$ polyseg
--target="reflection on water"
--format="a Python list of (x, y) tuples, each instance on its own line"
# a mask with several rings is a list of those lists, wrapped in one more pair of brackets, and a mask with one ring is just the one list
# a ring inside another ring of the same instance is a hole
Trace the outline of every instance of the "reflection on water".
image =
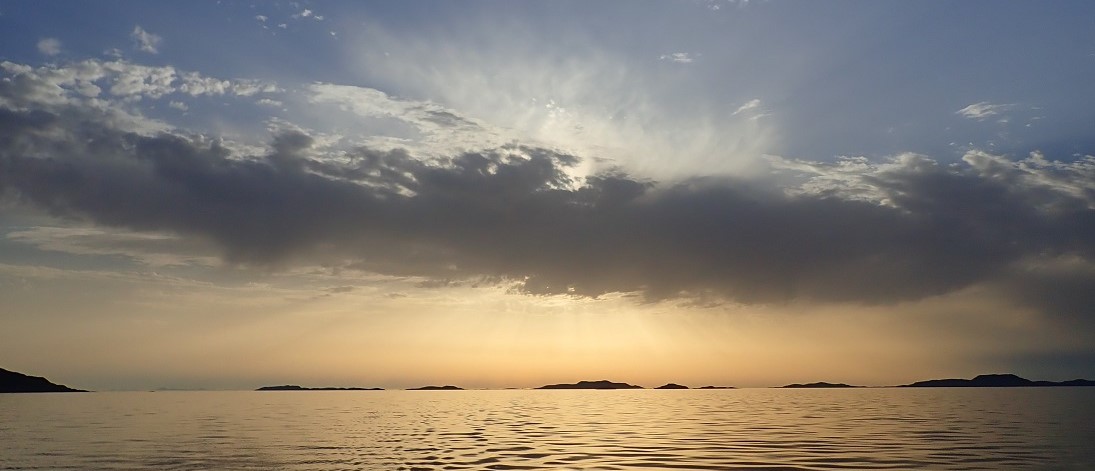
[(704, 469), (1017, 469), (1095, 469), (1095, 388), (986, 389), (726, 390), (509, 391), (187, 392), (0, 395), (0, 469), (276, 469), (299, 470), (372, 469), (622, 469), (645, 468)]

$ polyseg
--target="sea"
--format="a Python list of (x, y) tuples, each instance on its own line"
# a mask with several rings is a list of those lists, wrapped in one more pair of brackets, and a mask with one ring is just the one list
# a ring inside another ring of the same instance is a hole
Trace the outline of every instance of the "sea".
[(0, 470), (452, 470), (475, 469), (524, 470), (726, 469), (767, 470), (892, 469), (1016, 469), (1095, 470), (1095, 387), (1020, 388), (640, 390), (306, 391), (108, 392), (84, 393), (0, 394)]

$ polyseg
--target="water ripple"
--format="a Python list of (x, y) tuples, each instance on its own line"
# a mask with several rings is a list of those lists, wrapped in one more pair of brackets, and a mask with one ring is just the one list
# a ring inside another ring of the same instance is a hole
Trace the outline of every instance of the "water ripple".
[(633, 469), (750, 470), (911, 469), (1095, 469), (1095, 388), (1033, 388), (1008, 390), (938, 389), (644, 391), (455, 391), (416, 393), (397, 391), (99, 393), (82, 395), (0, 395), (0, 469), (239, 469), (323, 470), (364, 469), (433, 470)]

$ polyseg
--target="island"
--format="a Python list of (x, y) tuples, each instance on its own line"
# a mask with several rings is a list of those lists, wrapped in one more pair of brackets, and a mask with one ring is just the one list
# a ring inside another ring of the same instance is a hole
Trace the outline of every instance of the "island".
[(842, 383), (815, 382), (813, 383), (807, 383), (803, 384), (799, 383), (790, 384), (780, 387), (783, 388), (790, 388), (794, 389), (797, 388), (801, 389), (820, 388), (856, 388), (861, 386), (855, 386)]
[(972, 379), (939, 379), (920, 381), (897, 387), (1020, 387), (1043, 387), (1066, 386), (1095, 386), (1095, 381), (1083, 379), (1078, 379), (1058, 382), (1048, 381), (1034, 381), (1011, 374), (986, 374), (977, 376)]
[(379, 391), (384, 389), (382, 388), (343, 387), (304, 387), (297, 385), (283, 385), (279, 386), (264, 386), (255, 390), (258, 391)]
[(686, 386), (674, 383), (669, 383), (664, 385), (653, 388), (655, 389), (691, 389), (687, 386)]
[(715, 389), (736, 389), (736, 387), (730, 386), (720, 386), (706, 385), (708, 386), (703, 386), (696, 389), (708, 389), (706, 390)]
[(600, 380), (598, 381), (580, 381), (577, 383), (565, 384), (554, 384), (542, 386), (535, 389), (589, 389), (602, 390), (625, 389), (643, 389), (642, 387), (625, 383), (615, 382), (607, 380)]
[(59, 392), (88, 392), (88, 391), (72, 388), (62, 385), (53, 383), (42, 377), (32, 376), (0, 368), (0, 393), (36, 393)]
[(440, 386), (435, 386), (432, 385), (415, 388), (410, 388), (406, 390), (413, 391), (423, 391), (446, 390), (463, 390), (463, 388), (455, 386), (450, 385)]

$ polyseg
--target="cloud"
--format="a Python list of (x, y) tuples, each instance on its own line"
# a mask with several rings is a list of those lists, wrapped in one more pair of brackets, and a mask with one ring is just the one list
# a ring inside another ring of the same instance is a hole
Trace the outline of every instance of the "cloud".
[[(429, 101), (419, 101), (390, 96), (382, 91), (372, 88), (322, 83), (316, 83), (305, 87), (307, 101), (313, 105), (328, 106), (334, 105), (359, 117), (382, 120), (388, 123), (397, 123), (401, 127), (412, 132), (416, 138), (413, 143), (402, 139), (397, 143), (403, 147), (412, 147), (416, 150), (437, 155), (459, 148), (468, 149), (499, 146), (514, 139), (513, 133), (483, 124), (477, 120), (464, 116), (454, 110)], [(280, 103), (268, 102), (263, 104), (280, 107)]]
[[(591, 157), (583, 167), (593, 167), (598, 160), (628, 167), (635, 174), (658, 179), (684, 178), (697, 173), (746, 175), (761, 166), (760, 155), (777, 147), (778, 122), (731, 118), (732, 109), (695, 94), (697, 75), (677, 73), (665, 68), (671, 65), (693, 67), (707, 57), (688, 52), (691, 64), (674, 64), (668, 50), (663, 52), (667, 59), (634, 62), (636, 58), (578, 30), (546, 32), (517, 20), (500, 24), (487, 23), (458, 31), (425, 31), (413, 38), (374, 21), (366, 28), (342, 33), (349, 44), (356, 44), (362, 53), (354, 55), (357, 69), (373, 83), (399, 84), (384, 90), (403, 99), (430, 100), (498, 133), (504, 143), (515, 138), (526, 144), (559, 149)], [(583, 44), (580, 49), (550, 42), (563, 33), (567, 43)], [(545, 40), (555, 45), (544, 49)]]
[[(742, 8), (747, 7), (751, 0), (724, 0), (724, 3), (728, 5), (733, 5)], [(714, 0), (708, 0), (707, 4), (707, 8), (714, 11), (717, 11), (721, 9), (721, 6), (719, 2)]]
[[(396, 276), (418, 276), (433, 280), (475, 279), (510, 284), (519, 292), (541, 295), (597, 296), (619, 292), (639, 292), (647, 300), (705, 296), (747, 303), (802, 301), (889, 303), (944, 294), (982, 283), (1003, 283), (1013, 272), (1043, 278), (1022, 268), (1039, 261), (1071, 256), (1087, 267), (1095, 257), (1095, 157), (1060, 163), (1036, 154), (1019, 162), (983, 152), (970, 152), (960, 166), (942, 165), (928, 157), (909, 154), (879, 164), (852, 159), (836, 164), (774, 160), (776, 168), (797, 174), (803, 182), (784, 193), (730, 178), (695, 178), (669, 184), (634, 178), (620, 170), (577, 178), (567, 172), (583, 159), (554, 150), (516, 144), (425, 159), (401, 149), (383, 150), (361, 147), (340, 151), (323, 150), (306, 132), (286, 131), (275, 135), (264, 153), (244, 154), (230, 150), (220, 139), (169, 133), (142, 136), (113, 127), (76, 103), (45, 109), (0, 108), (0, 189), (10, 197), (60, 216), (84, 219), (102, 226), (177, 236), (212, 243), (229, 263), (276, 267), (318, 263)], [(375, 96), (378, 110), (409, 104)], [(1024, 299), (1047, 299), (1034, 281), (1023, 283), (1036, 291)]]
[(1012, 104), (994, 104), (984, 101), (969, 105), (955, 112), (967, 118), (981, 120), (1000, 114), (1013, 106)]
[(304, 9), (300, 12), (290, 16), (294, 19), (307, 18), (311, 18), (317, 21), (322, 21), (325, 17), (321, 15), (316, 15), (312, 10), (308, 9)]
[(421, 127), (437, 127), (444, 128), (467, 127), (475, 128), (479, 125), (468, 118), (460, 116), (454, 111), (433, 103), (409, 100), (392, 97), (382, 91), (371, 88), (323, 83), (317, 83), (306, 87), (310, 93), (310, 100), (315, 103), (338, 103), (344, 108), (361, 116), (374, 117), (388, 117), (407, 121)]
[(1000, 282), (996, 286), (996, 296), (1010, 301), (1015, 305), (1033, 309), (1070, 326), (1082, 328), (1084, 332), (1092, 332), (1095, 327), (1095, 318), (1092, 314), (1091, 307), (1095, 301), (1095, 264), (1090, 263), (1090, 258), (1086, 259), (1074, 256), (1062, 256), (1048, 259), (1033, 260), (1005, 274)]
[[(126, 239), (125, 244), (186, 240), (212, 248), (229, 264), (276, 268), (322, 265), (394, 276), (414, 276), (437, 282), (468, 280), (511, 286), (518, 292), (541, 295), (599, 296), (611, 293), (638, 293), (646, 300), (682, 298), (768, 303), (799, 301), (892, 303), (944, 294), (978, 285), (1026, 287), (1006, 290), (1024, 304), (1075, 308), (1083, 302), (1069, 302), (1088, 285), (1095, 252), (1095, 156), (1055, 161), (1038, 152), (1020, 160), (972, 149), (956, 164), (943, 164), (925, 155), (902, 154), (881, 162), (851, 156), (831, 163), (771, 158), (769, 163), (784, 185), (725, 177), (690, 178), (660, 182), (637, 177), (620, 168), (584, 173), (572, 171), (590, 160), (561, 150), (506, 141), (444, 152), (442, 145), (453, 130), (485, 127), (440, 104), (396, 98), (378, 90), (316, 83), (301, 90), (314, 107), (336, 104), (365, 119), (396, 119), (435, 139), (428, 153), (396, 146), (331, 147), (324, 135), (287, 124), (279, 127), (265, 149), (248, 150), (222, 137), (191, 134), (165, 126), (150, 130), (129, 124), (148, 120), (136, 113), (122, 120), (107, 100), (191, 94), (246, 94), (260, 85), (125, 63), (88, 61), (66, 66), (37, 68), (5, 62), (0, 87), (0, 194), (7, 200), (108, 228), (156, 235), (154, 239)], [(111, 249), (103, 234), (45, 238), (38, 233), (21, 237), (57, 247), (95, 247), (99, 254)], [(1052, 268), (1061, 260), (1072, 260), (1066, 269)], [(88, 88), (105, 88), (98, 99)]]
[(43, 54), (49, 56), (53, 56), (59, 54), (61, 51), (61, 41), (55, 38), (44, 38), (38, 41), (37, 46), (38, 51)]
[(75, 227), (36, 227), (11, 231), (5, 237), (11, 241), (30, 245), (42, 250), (81, 255), (111, 255), (122, 256), (151, 267), (186, 266), (198, 265), (205, 266), (214, 266), (218, 264), (217, 259), (210, 255), (210, 247), (204, 246), (200, 242), (162, 233), (137, 233), (99, 228)]
[(139, 25), (135, 27), (130, 36), (133, 41), (135, 46), (138, 50), (152, 54), (158, 54), (158, 47), (163, 37), (147, 32)]
[(337, 294), (340, 293), (345, 293), (353, 291), (356, 288), (352, 286), (339, 286), (337, 287), (328, 288), (326, 291)]
[(665, 61), (669, 61), (677, 63), (691, 63), (694, 61), (694, 57), (692, 54), (685, 52), (675, 52), (677, 53), (664, 54), (659, 57), (659, 59)]
[(110, 96), (125, 100), (158, 99), (168, 95), (183, 93), (193, 96), (214, 95), (250, 96), (262, 93), (271, 93), (279, 90), (275, 83), (253, 80), (233, 80), (213, 78), (193, 72), (181, 72), (170, 66), (145, 66), (120, 60), (106, 61), (92, 59), (79, 62), (56, 66), (32, 67), (5, 61), (0, 63), (0, 69), (10, 77), (6, 85), (10, 91), (0, 97), (16, 104), (58, 104), (70, 102), (79, 98), (101, 98), (100, 94), (105, 90)]
[(738, 115), (749, 111), (758, 109), (762, 102), (758, 99), (753, 99), (738, 107), (731, 115)]

